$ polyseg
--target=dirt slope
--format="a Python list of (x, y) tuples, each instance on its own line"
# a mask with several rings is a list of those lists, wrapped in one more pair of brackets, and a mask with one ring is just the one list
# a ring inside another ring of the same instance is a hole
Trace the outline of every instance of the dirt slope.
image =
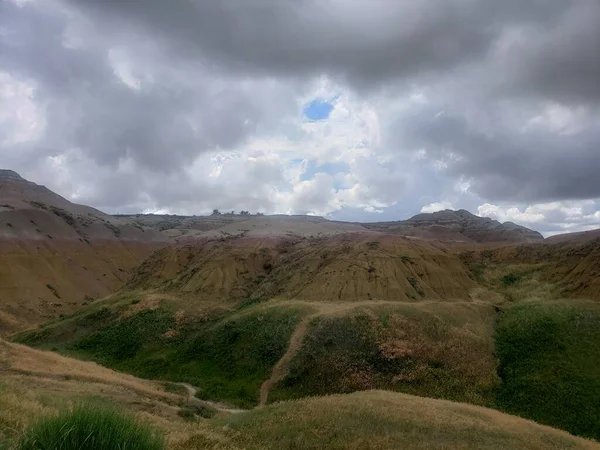
[(234, 301), (251, 297), (270, 298), (281, 297), (323, 302), (336, 301), (392, 300), (445, 299), (466, 298), (476, 285), (457, 256), (443, 248), (398, 236), (375, 233), (350, 233), (323, 238), (244, 238), (191, 242), (162, 249), (144, 262), (127, 286), (137, 289), (161, 288), (179, 293), (193, 294), (202, 299), (214, 301)]
[(536, 265), (543, 274), (545, 280), (556, 286), (560, 294), (566, 297), (587, 299), (600, 300), (600, 238), (587, 240), (573, 239), (556, 243), (526, 244), (472, 252), (480, 262), (486, 262), (503, 265), (517, 264)]
[(95, 298), (106, 296), (124, 283), (135, 268), (156, 249), (165, 245), (166, 238), (158, 231), (114, 218), (92, 208), (74, 204), (44, 187), (28, 181), (11, 171), (2, 170), (0, 174), (0, 335), (5, 335), (54, 317), (71, 312)]

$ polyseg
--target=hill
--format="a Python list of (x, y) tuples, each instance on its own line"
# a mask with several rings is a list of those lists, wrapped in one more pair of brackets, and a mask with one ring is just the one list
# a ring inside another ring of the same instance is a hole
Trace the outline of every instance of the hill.
[(176, 391), (176, 386), (139, 379), (102, 368), (93, 363), (79, 361), (13, 344), (0, 340), (0, 353), (2, 364), (0, 374), (0, 442), (10, 445), (29, 424), (41, 417), (54, 414), (72, 402), (109, 403), (136, 415), (137, 419), (150, 423), (165, 434), (169, 449), (177, 450), (206, 449), (315, 449), (319, 448), (344, 449), (422, 448), (501, 449), (509, 448), (532, 449), (600, 449), (597, 443), (572, 436), (567, 433), (495, 411), (470, 405), (381, 391), (371, 391), (284, 402), (246, 412), (234, 413), (220, 412), (211, 420), (187, 419), (178, 414), (189, 400), (184, 392)]
[[(556, 449), (573, 448), (592, 449), (599, 448), (597, 443), (574, 438), (567, 434), (518, 418), (475, 406), (381, 391), (368, 391), (359, 393), (306, 399), (298, 401), (279, 403), (266, 408), (220, 420), (215, 423), (226, 427), (234, 437), (232, 442), (245, 448), (312, 449), (426, 449)], [(199, 438), (198, 442), (211, 442), (205, 438)]]
[(597, 253), (598, 245), (590, 245), (588, 254), (577, 248), (570, 254), (551, 244), (528, 244), (490, 249), (453, 250), (431, 243), (394, 235), (372, 232), (343, 234), (316, 238), (225, 238), (192, 241), (163, 248), (148, 258), (121, 292), (102, 301), (96, 301), (73, 314), (16, 337), (19, 342), (94, 361), (143, 377), (187, 382), (200, 387), (197, 395), (243, 407), (317, 395), (383, 389), (498, 408), (582, 435), (600, 438), (593, 418), (600, 414), (599, 346), (600, 305), (588, 300), (571, 300), (563, 297), (581, 298), (583, 291), (567, 290), (573, 270), (567, 270), (562, 278), (557, 270), (566, 260), (587, 268), (584, 276), (592, 276), (595, 265), (584, 263)]
[(222, 238), (215, 240), (196, 240), (167, 247), (157, 252), (142, 264), (127, 286), (132, 289), (161, 289), (166, 291), (199, 296), (203, 300), (226, 302), (237, 301), (247, 298), (260, 298), (265, 300), (275, 297), (324, 301), (357, 301), (373, 299), (402, 301), (426, 297), (432, 299), (448, 299), (465, 298), (476, 285), (456, 254), (426, 242), (415, 241), (403, 237), (376, 233), (346, 233), (321, 237), (251, 238)]
[(230, 213), (207, 216), (147, 215), (116, 216), (127, 219), (136, 224), (156, 228), (179, 240), (186, 237), (207, 238), (230, 237), (310, 237), (325, 236), (346, 233), (368, 233), (369, 231), (413, 237), (422, 240), (431, 240), (444, 242), (483, 243), (515, 243), (543, 241), (543, 236), (535, 231), (509, 222), (503, 223), (487, 218), (476, 216), (465, 210), (454, 211), (447, 210), (429, 214), (420, 214), (407, 220), (390, 222), (354, 223), (331, 221), (318, 216), (262, 215), (238, 214)]
[[(169, 289), (185, 293), (199, 293), (212, 299), (238, 299), (248, 296), (267, 298), (279, 295), (311, 299), (317, 296), (329, 301), (376, 298), (382, 299), (426, 296), (430, 298), (458, 298), (467, 295), (473, 284), (458, 262), (441, 247), (430, 246), (425, 241), (511, 242), (537, 238), (536, 233), (515, 225), (503, 224), (471, 215), (464, 211), (420, 215), (403, 222), (372, 224), (356, 224), (330, 221), (320, 217), (217, 214), (207, 217), (158, 216), (148, 215), (110, 216), (90, 207), (74, 204), (44, 187), (26, 180), (11, 170), (0, 170), (0, 335), (6, 335), (73, 311), (95, 299), (108, 295), (135, 276), (129, 287), (149, 289), (171, 283)], [(157, 254), (137, 271), (138, 266), (155, 250), (174, 242), (180, 244)], [(214, 242), (226, 242), (225, 246), (215, 246)], [(397, 235), (407, 235), (402, 241)], [(387, 258), (391, 254), (401, 259)]]
[(28, 181), (12, 171), (1, 170), (0, 178), (0, 335), (7, 334), (75, 310), (92, 299), (106, 296), (124, 283), (135, 268), (151, 253), (165, 244), (166, 238), (154, 229), (146, 228), (117, 219), (92, 208), (74, 204), (44, 187)]
[(600, 238), (600, 229), (596, 229), (594, 230), (585, 231), (581, 232), (567, 233), (555, 235), (546, 239), (546, 242), (551, 243), (578, 242), (582, 242), (594, 240)]
[(419, 214), (405, 221), (383, 222), (362, 225), (373, 230), (389, 232), (410, 236), (447, 241), (487, 243), (500, 242), (504, 243), (537, 242), (545, 240), (541, 234), (533, 230), (509, 222), (501, 223), (489, 218), (476, 216), (465, 210), (445, 210), (440, 212)]
[(514, 275), (519, 277), (522, 270), (527, 274), (538, 271), (542, 280), (556, 286), (556, 296), (561, 297), (578, 298), (600, 300), (600, 238), (594, 238), (590, 235), (591, 239), (580, 239), (577, 235), (574, 239), (554, 240), (545, 242), (541, 244), (526, 244), (496, 248), (466, 250), (461, 257), (468, 267), (480, 272), (487, 267), (499, 267), (509, 271), (510, 266), (517, 266), (517, 270)]

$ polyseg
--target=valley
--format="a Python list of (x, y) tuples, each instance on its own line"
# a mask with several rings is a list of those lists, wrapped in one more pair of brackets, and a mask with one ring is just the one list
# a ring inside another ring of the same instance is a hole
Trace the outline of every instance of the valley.
[(600, 242), (594, 232), (545, 240), (534, 230), (475, 216), (463, 210), (418, 215), (406, 221), (364, 224), (329, 221), (320, 217), (223, 214), (201, 217), (135, 215), (113, 216), (71, 202), (6, 170), (0, 178), (0, 350), (0, 402), (9, 413), (0, 413), (0, 439), (15, 440), (28, 423), (77, 399), (112, 403), (163, 430), (170, 448), (474, 448), (598, 448), (600, 403)]

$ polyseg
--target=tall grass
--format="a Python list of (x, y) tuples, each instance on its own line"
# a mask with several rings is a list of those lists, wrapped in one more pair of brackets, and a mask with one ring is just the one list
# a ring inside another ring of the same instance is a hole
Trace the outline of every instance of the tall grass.
[(130, 417), (110, 408), (87, 404), (79, 404), (71, 410), (64, 410), (57, 415), (43, 418), (28, 429), (16, 447), (16, 450), (84, 450), (161, 450), (165, 448), (163, 438), (146, 425), (140, 424)]

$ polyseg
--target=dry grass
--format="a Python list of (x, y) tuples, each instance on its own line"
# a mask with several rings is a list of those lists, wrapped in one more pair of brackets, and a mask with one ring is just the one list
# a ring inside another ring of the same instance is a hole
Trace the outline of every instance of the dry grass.
[(35, 350), (21, 345), (6, 342), (0, 339), (0, 442), (15, 442), (27, 427), (42, 416), (57, 414), (60, 409), (67, 407), (83, 399), (93, 403), (108, 403), (143, 416), (176, 423), (180, 421), (177, 412), (187, 398), (186, 394), (179, 395), (165, 391), (162, 384), (137, 378), (107, 369), (94, 363), (67, 358), (51, 352)]
[[(569, 434), (495, 411), (474, 406), (389, 392), (373, 391), (306, 399), (275, 404), (245, 413), (229, 415), (220, 412), (213, 420), (186, 422), (176, 416), (176, 408), (139, 393), (147, 389), (160, 395), (164, 394), (144, 381), (117, 374), (92, 364), (57, 356), (55, 361), (77, 369), (80, 374), (86, 371), (81, 366), (100, 371), (107, 384), (74, 379), (58, 379), (28, 375), (16, 375), (7, 370), (0, 371), (0, 442), (14, 442), (32, 422), (43, 416), (51, 415), (83, 398), (96, 402), (108, 402), (119, 405), (165, 433), (169, 449), (177, 450), (210, 449), (229, 450), (250, 449), (391, 449), (513, 449), (600, 449), (597, 443), (574, 437)], [(16, 357), (11, 350), (28, 350), (11, 344), (2, 346), (2, 357), (8, 356), (11, 362), (43, 355), (45, 363), (56, 355), (37, 351), (23, 358)], [(51, 374), (58, 375), (61, 371), (50, 367)]]
[(124, 388), (143, 396), (161, 400), (168, 403), (176, 403), (181, 401), (181, 396), (165, 391), (162, 385), (156, 382), (143, 380), (129, 375), (116, 372), (92, 362), (87, 362), (61, 356), (56, 353), (38, 350), (22, 345), (6, 342), (0, 338), (0, 375), (20, 375), (37, 378), (59, 380), (70, 380), (116, 386)]
[(544, 450), (570, 448), (575, 449), (600, 449), (597, 443), (573, 437), (567, 433), (489, 409), (446, 401), (428, 399), (402, 394), (379, 391), (369, 391), (345, 395), (338, 395), (277, 404), (245, 414), (232, 416), (215, 422), (231, 440), (229, 446), (213, 443), (205, 436), (194, 438), (206, 447), (182, 446), (178, 448), (244, 448), (249, 449), (276, 448), (280, 450), (295, 449), (460, 449), (528, 449)]

